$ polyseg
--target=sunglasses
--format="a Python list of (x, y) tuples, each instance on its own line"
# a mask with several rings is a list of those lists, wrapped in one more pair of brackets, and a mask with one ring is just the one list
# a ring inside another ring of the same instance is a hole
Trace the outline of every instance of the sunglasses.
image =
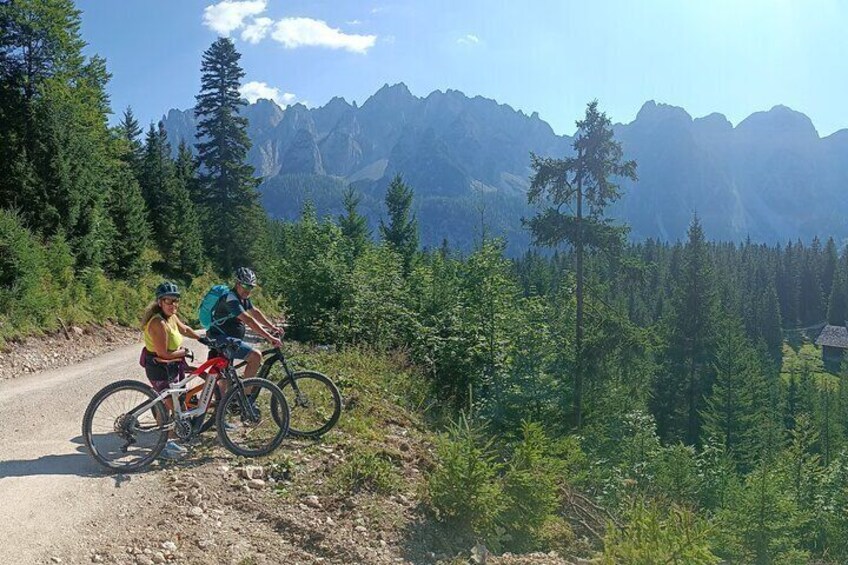
[(178, 305), (180, 301), (180, 299), (176, 298), (165, 298), (161, 301), (166, 305), (170, 306), (174, 305)]
[(252, 291), (255, 287), (255, 285), (245, 284), (246, 283), (241, 283), (241, 285), (244, 289), (248, 291)]

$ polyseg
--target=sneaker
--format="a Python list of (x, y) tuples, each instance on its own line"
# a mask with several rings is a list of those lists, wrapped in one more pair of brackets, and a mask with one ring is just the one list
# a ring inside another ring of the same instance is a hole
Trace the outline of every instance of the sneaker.
[(237, 430), (237, 428), (235, 425), (228, 422), (224, 422), (223, 427), (224, 430), (230, 432)]
[(177, 460), (181, 459), (187, 455), (188, 451), (186, 448), (178, 444), (174, 440), (169, 440), (159, 457), (168, 460)]

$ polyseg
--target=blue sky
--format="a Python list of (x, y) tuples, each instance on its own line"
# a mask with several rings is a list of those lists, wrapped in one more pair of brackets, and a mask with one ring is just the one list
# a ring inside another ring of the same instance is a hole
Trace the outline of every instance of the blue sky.
[(219, 34), (231, 37), (242, 55), (247, 97), (274, 97), (282, 104), (298, 101), (318, 107), (336, 95), (361, 104), (384, 83), (404, 82), (417, 97), (451, 88), (497, 100), (529, 114), (535, 111), (559, 133), (571, 134), (588, 101), (596, 97), (613, 122), (630, 122), (647, 99), (683, 107), (696, 118), (716, 111), (724, 114), (735, 124), (752, 113), (783, 104), (809, 115), (822, 137), (848, 126), (848, 2), (837, 0), (592, 0), (533, 1), (433, 0), (424, 1), (258, 0), (221, 2), (189, 0), (78, 0), (88, 52), (103, 55), (113, 76), (109, 89), (116, 115), (129, 104), (144, 125), (172, 108), (190, 108), (199, 89), (201, 54)]

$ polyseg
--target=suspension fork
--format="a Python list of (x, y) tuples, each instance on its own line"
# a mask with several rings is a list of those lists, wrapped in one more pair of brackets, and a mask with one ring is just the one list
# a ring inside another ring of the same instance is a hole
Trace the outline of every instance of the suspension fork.
[(258, 374), (259, 378), (263, 378), (267, 379), (271, 367), (275, 361), (279, 361), (283, 368), (286, 376), (281, 380), (279, 386), (283, 387), (286, 381), (290, 381), (293, 389), (296, 395), (301, 395), (296, 382), (293, 377), (294, 373), (289, 367), (284, 354), (280, 351), (276, 351), (274, 355), (264, 362)]
[(237, 375), (234, 369), (228, 367), (227, 372), (228, 380), (231, 386), (235, 387), (235, 393), (238, 399), (240, 408), (241, 416), (243, 421), (256, 422), (258, 418), (257, 410), (254, 405), (255, 395), (248, 395), (245, 390), (242, 380)]

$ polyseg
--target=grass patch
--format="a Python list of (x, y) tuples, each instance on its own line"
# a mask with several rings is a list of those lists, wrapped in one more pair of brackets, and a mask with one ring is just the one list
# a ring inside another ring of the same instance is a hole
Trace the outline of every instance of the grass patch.
[(389, 457), (378, 451), (364, 449), (355, 452), (348, 460), (342, 463), (335, 468), (330, 479), (329, 486), (335, 491), (340, 493), (365, 491), (390, 494), (399, 490), (402, 483), (402, 479)]
[(833, 387), (838, 386), (840, 376), (836, 373), (828, 371), (823, 364), (820, 348), (809, 342), (805, 342), (795, 347), (787, 343), (783, 344), (783, 361), (781, 371), (781, 377), (784, 382), (788, 382), (792, 378), (798, 378), (807, 370), (815, 383), (820, 387)]

